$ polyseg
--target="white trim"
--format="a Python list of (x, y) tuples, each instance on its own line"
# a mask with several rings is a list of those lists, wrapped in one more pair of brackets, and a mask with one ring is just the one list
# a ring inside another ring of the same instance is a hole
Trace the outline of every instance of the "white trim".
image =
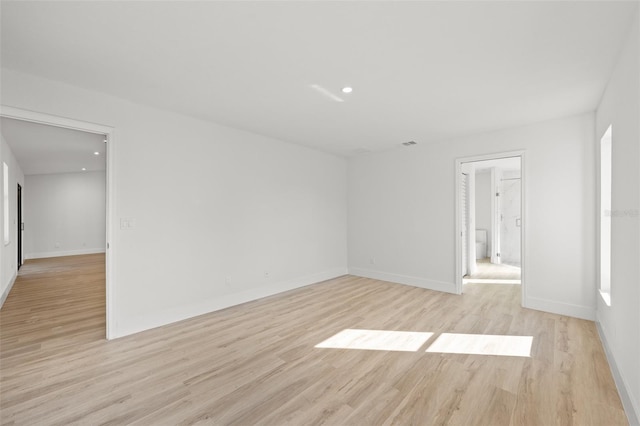
[(0, 307), (1, 309), (8, 296), (17, 278), (17, 274), (14, 273), (9, 283), (9, 284), (5, 290), (1, 296), (0, 294)]
[(613, 377), (626, 415), (629, 423), (632, 426), (636, 426), (640, 425), (640, 407), (633, 398), (631, 398), (630, 388), (619, 371), (618, 367), (606, 337), (606, 333), (605, 333), (599, 317), (596, 322), (596, 327), (606, 355), (611, 372)]
[(455, 191), (454, 204), (455, 218), (454, 222), (455, 236), (454, 240), (455, 242), (454, 248), (455, 252), (455, 273), (454, 294), (462, 295), (462, 284), (463, 276), (461, 268), (462, 268), (462, 255), (461, 234), (462, 230), (461, 223), (462, 214), (461, 209), (462, 208), (460, 200), (461, 196), (460, 191), (462, 171), (462, 162), (456, 159), (455, 166)]
[(80, 121), (68, 118), (26, 110), (5, 105), (0, 105), (0, 116), (14, 119), (59, 127), (97, 134), (107, 134), (113, 131), (112, 127), (94, 123)]
[(551, 300), (532, 297), (528, 297), (522, 307), (562, 315), (593, 321), (595, 320), (595, 310), (593, 307), (570, 304)]
[(148, 314), (142, 314), (127, 321), (128, 327), (116, 330), (113, 337), (122, 337), (180, 321), (259, 299), (339, 277), (347, 274), (347, 268), (335, 268), (330, 270), (300, 278), (281, 282), (268, 286), (263, 286), (250, 289), (237, 293), (215, 297), (195, 303), (170, 309), (160, 312), (155, 312)]
[(30, 253), (25, 256), (25, 259), (32, 259), (47, 258), (69, 256), (92, 254), (104, 253), (107, 251), (103, 248), (97, 248), (95, 249), (84, 249), (76, 250), (62, 251), (44, 252)]
[(598, 291), (602, 300), (607, 306), (607, 307), (611, 307), (611, 295), (609, 291), (604, 291), (600, 289)]
[(525, 281), (526, 259), (525, 246), (527, 221), (526, 218), (526, 154), (525, 150), (519, 150), (517, 151), (512, 151), (457, 158), (455, 161), (455, 234), (455, 294), (462, 294), (462, 289), (463, 285), (460, 264), (461, 255), (460, 232), (460, 221), (461, 215), (459, 198), (460, 198), (459, 190), (460, 186), (459, 177), (462, 172), (462, 164), (470, 162), (490, 160), (507, 158), (520, 157), (521, 161), (521, 263), (521, 294), (522, 292), (521, 304), (524, 308), (527, 298)]
[(105, 271), (106, 279), (106, 338), (111, 340), (114, 336), (115, 320), (113, 313), (115, 309), (114, 305), (115, 297), (115, 283), (113, 282), (115, 274), (115, 248), (117, 244), (115, 240), (115, 232), (116, 214), (115, 162), (115, 128), (110, 126), (82, 121), (13, 107), (5, 105), (0, 105), (0, 116), (54, 126), (98, 134), (106, 134), (108, 141), (107, 146), (106, 177), (106, 240), (108, 249), (106, 251), (106, 267)]
[(405, 275), (383, 272), (360, 268), (349, 268), (349, 274), (356, 276), (375, 279), (400, 284), (413, 286), (431, 290), (455, 294), (456, 289), (454, 283), (440, 281)]
[(526, 199), (527, 201), (526, 192), (526, 180), (527, 172), (526, 170), (527, 166), (526, 155), (525, 151), (521, 151), (520, 156), (521, 161), (520, 165), (521, 179), (520, 183), (521, 187), (521, 286), (521, 303), (523, 307), (527, 298), (527, 286), (525, 286), (525, 271), (526, 255), (525, 245), (526, 238), (527, 210)]

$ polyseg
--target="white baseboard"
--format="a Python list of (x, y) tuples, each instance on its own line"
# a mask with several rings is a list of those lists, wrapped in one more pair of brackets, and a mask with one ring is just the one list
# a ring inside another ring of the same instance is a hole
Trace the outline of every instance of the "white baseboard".
[(595, 319), (595, 309), (591, 307), (570, 304), (546, 299), (543, 299), (527, 296), (524, 302), (525, 303), (524, 307), (527, 308), (556, 314), (568, 316), (594, 321)]
[(7, 287), (0, 297), (0, 309), (1, 309), (9, 294), (14, 284), (17, 277), (17, 274), (14, 273), (12, 277), (9, 282), (8, 286)]
[(347, 274), (347, 268), (337, 268), (327, 271), (299, 278), (250, 289), (236, 293), (224, 295), (189, 305), (177, 307), (163, 311), (136, 317), (124, 324), (115, 321), (115, 330), (112, 337), (118, 338), (205, 314), (266, 297), (274, 295), (345, 275)]
[(456, 287), (454, 283), (443, 282), (439, 281), (416, 277), (384, 272), (352, 267), (353, 268), (349, 268), (349, 274), (357, 276), (375, 279), (417, 287), (438, 291), (456, 294)]
[(31, 259), (46, 258), (68, 256), (91, 254), (104, 253), (106, 252), (105, 248), (94, 248), (92, 249), (82, 249), (76, 250), (58, 251), (48, 252), (30, 253), (25, 255), (25, 259)]
[(596, 321), (597, 330), (604, 348), (607, 359), (620, 397), (630, 426), (640, 426), (640, 408), (630, 394), (628, 385), (621, 374), (607, 340), (606, 335), (600, 321)]

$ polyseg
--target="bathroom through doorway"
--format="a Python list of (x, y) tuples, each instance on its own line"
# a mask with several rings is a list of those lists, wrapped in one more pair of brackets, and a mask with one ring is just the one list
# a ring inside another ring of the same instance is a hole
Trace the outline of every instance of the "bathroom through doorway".
[(464, 292), (464, 286), (468, 284), (500, 284), (521, 285), (523, 280), (523, 184), (523, 154), (499, 156), (494, 158), (464, 159), (457, 161), (457, 206), (458, 216), (457, 249), (458, 253), (457, 272), (459, 293)]

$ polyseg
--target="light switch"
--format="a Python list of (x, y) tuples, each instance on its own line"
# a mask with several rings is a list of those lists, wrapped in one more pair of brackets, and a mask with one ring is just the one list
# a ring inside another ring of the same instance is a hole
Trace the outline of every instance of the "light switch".
[(127, 230), (135, 228), (136, 223), (135, 219), (129, 218), (121, 218), (120, 223), (120, 229), (123, 230)]

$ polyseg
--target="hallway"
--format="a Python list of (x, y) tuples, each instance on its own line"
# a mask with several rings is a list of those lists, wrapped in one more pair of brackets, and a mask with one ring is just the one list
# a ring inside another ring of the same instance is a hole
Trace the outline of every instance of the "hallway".
[(0, 312), (0, 342), (3, 367), (9, 367), (13, 355), (19, 354), (22, 361), (33, 352), (38, 352), (40, 358), (43, 351), (50, 349), (60, 350), (65, 347), (73, 347), (78, 344), (105, 339), (105, 254), (91, 254), (87, 255), (48, 258), (27, 260), (22, 267), (10, 293)]

